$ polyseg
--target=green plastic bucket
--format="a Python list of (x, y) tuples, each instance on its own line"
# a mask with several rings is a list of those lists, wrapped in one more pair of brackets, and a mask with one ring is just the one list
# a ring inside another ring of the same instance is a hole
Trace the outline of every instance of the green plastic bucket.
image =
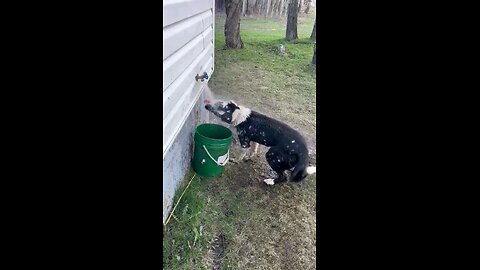
[(221, 175), (224, 171), (224, 167), (227, 163), (229, 159), (229, 150), (232, 140), (232, 132), (227, 128), (223, 126), (215, 124), (202, 124), (197, 127), (194, 137), (194, 152), (192, 164), (193, 169), (199, 176), (214, 177)]

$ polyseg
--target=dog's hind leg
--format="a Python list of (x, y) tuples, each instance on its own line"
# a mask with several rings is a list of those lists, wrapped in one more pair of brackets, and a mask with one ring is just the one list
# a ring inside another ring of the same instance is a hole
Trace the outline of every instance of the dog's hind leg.
[(266, 158), (268, 163), (273, 170), (277, 173), (278, 177), (274, 179), (265, 179), (264, 182), (268, 185), (272, 185), (277, 184), (283, 182), (285, 182), (287, 179), (284, 173), (284, 172), (287, 168), (286, 167), (286, 162), (284, 159), (283, 151), (279, 149), (272, 147), (266, 154)]
[(279, 176), (278, 177), (274, 179), (272, 178), (264, 179), (263, 181), (268, 185), (272, 185), (281, 183), (286, 181), (287, 179), (283, 171), (278, 171), (276, 172)]

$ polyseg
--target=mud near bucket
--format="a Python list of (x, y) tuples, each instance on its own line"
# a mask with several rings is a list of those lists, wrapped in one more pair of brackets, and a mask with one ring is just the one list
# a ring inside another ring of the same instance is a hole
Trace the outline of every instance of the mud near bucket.
[(224, 170), (224, 166), (229, 162), (229, 150), (232, 140), (232, 132), (227, 128), (223, 126), (215, 124), (202, 124), (197, 127), (194, 136), (194, 152), (192, 164), (193, 169), (199, 176), (213, 177), (220, 176)]

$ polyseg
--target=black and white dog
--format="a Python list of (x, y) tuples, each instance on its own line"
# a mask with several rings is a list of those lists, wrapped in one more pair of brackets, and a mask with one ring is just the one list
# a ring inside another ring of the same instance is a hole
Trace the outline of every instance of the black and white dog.
[(294, 169), (291, 174), (290, 181), (297, 182), (301, 181), (309, 174), (316, 173), (316, 167), (308, 166), (308, 151), (306, 143), (303, 137), (296, 131), (284, 123), (244, 107), (237, 105), (234, 101), (226, 102), (219, 102), (212, 104), (206, 104), (205, 108), (219, 117), (222, 121), (232, 125), (237, 128), (239, 142), (242, 148), (248, 148), (240, 159), (244, 158), (247, 152), (251, 151), (251, 142), (254, 142), (254, 154), (256, 154), (258, 147), (258, 143), (271, 148), (266, 154), (266, 159), (271, 168), (279, 175), (276, 179), (265, 179), (264, 182), (269, 185), (286, 181), (285, 171)]

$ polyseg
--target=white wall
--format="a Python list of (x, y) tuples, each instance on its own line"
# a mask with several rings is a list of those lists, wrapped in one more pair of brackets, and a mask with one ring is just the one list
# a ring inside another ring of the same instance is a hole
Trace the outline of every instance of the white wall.
[(195, 76), (206, 72), (211, 76), (213, 69), (214, 45), (214, 25), (213, 0), (177, 0), (164, 1), (163, 8), (164, 17), (163, 28), (164, 45), (163, 58), (163, 73), (164, 77), (163, 88), (163, 146), (164, 157), (173, 140), (188, 116), (200, 94), (202, 84), (195, 81)]
[(193, 153), (193, 137), (196, 125), (208, 121), (208, 113), (203, 107), (202, 97), (204, 96), (203, 89), (206, 82), (195, 81), (195, 75), (207, 72), (210, 78), (213, 72), (214, 58), (214, 0), (168, 0), (163, 2), (163, 78), (163, 177), (163, 221), (164, 223), (173, 205), (173, 197), (190, 166)]

